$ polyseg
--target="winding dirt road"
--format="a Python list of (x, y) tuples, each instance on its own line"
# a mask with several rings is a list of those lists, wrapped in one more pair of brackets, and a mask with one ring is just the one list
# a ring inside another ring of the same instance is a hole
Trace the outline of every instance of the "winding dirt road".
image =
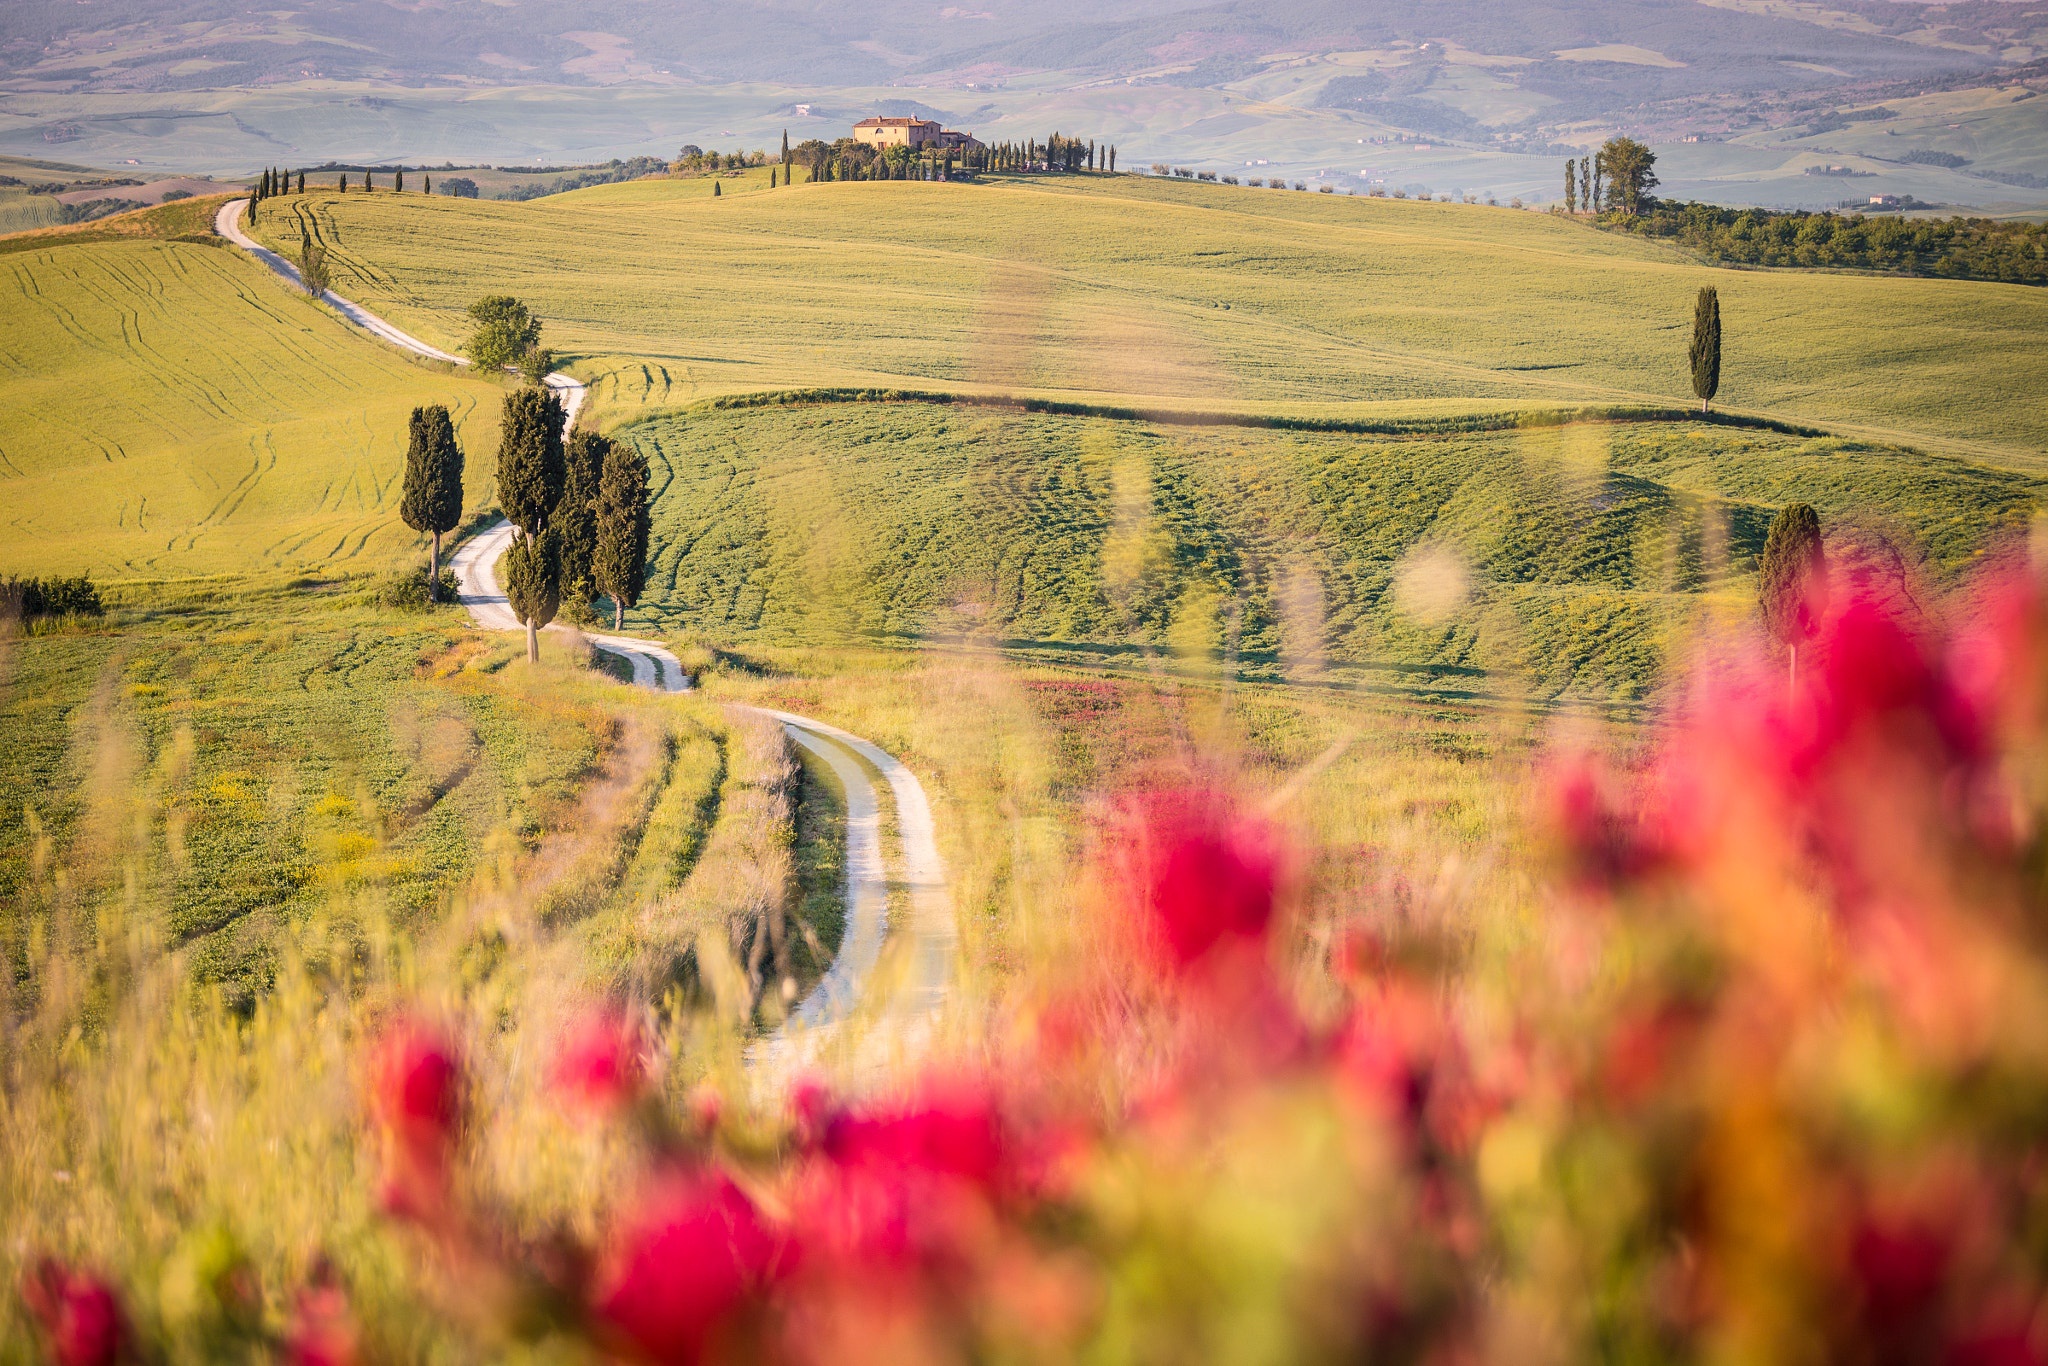
[[(958, 939), (944, 867), (937, 850), (930, 806), (918, 778), (900, 761), (869, 741), (813, 718), (773, 710), (761, 712), (780, 722), (793, 742), (829, 765), (845, 789), (847, 801), (846, 915), (840, 946), (822, 981), (798, 1005), (784, 1025), (749, 1051), (757, 1073), (783, 1078), (821, 1053), (843, 1026), (865, 1007), (878, 1006), (887, 1034), (898, 1049), (930, 1028), (951, 984)], [(495, 576), (496, 565), (511, 544), (515, 527), (501, 519), (459, 545), (450, 562), (461, 602), (481, 629), (524, 632)], [(909, 903), (907, 966), (885, 1000), (871, 1001), (874, 971), (887, 942), (890, 884), (881, 835), (880, 800), (869, 770), (880, 774), (890, 787)], [(628, 661), (635, 685), (663, 692), (689, 691), (691, 680), (675, 655), (659, 642), (628, 636), (585, 633), (590, 643)], [(470, 362), (415, 338), (330, 289), (320, 297), (344, 319), (383, 341), (429, 359), (462, 366)], [(241, 231), (247, 199), (222, 205), (214, 229), (297, 289), (305, 288), (296, 266)], [(585, 384), (557, 371), (545, 379), (563, 398), (566, 431), (573, 427), (587, 391)]]

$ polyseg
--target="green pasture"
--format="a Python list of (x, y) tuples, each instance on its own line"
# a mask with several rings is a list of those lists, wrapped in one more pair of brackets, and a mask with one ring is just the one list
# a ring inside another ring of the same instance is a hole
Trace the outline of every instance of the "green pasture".
[(2030, 477), (1874, 443), (1687, 424), (1602, 424), (1412, 437), (1184, 427), (904, 402), (701, 410), (646, 420), (622, 429), (649, 456), (657, 492), (649, 587), (628, 625), (743, 643), (893, 642), (995, 648), (1020, 657), (1136, 667), (1157, 660), (1206, 670), (1226, 660), (1244, 677), (1520, 694), (1638, 695), (1654, 684), (1673, 647), (1713, 613), (1741, 617), (1769, 518), (1788, 501), (1813, 501), (1845, 557), (1896, 548), (1908, 573), (1947, 579), (2027, 524), (2045, 487)]
[(419, 543), (396, 517), (409, 413), (418, 403), (448, 404), (469, 455), (468, 504), (483, 507), (491, 500), (500, 385), (412, 360), (350, 327), (236, 250), (190, 242), (118, 238), (129, 218), (0, 247), (0, 572), (78, 572), (131, 577), (345, 565), (382, 569)]
[(967, 185), (811, 184), (709, 199), (704, 182), (655, 181), (594, 188), (524, 205), (407, 196), (314, 194), (276, 204), (263, 229), (278, 243), (295, 244), (302, 225), (332, 247), (340, 287), (436, 345), (459, 344), (473, 298), (500, 289), (524, 297), (549, 324), (548, 339), (588, 378), (605, 421), (718, 394), (809, 385), (880, 385), (1010, 392), (1247, 411), (1385, 416), (1690, 398), (1684, 348), (1694, 292), (1705, 283), (1720, 288), (1727, 335), (1725, 405), (1866, 438), (1948, 450), (2015, 467), (2037, 468), (2048, 436), (2048, 414), (2035, 397), (2048, 381), (2048, 293), (1995, 284), (1704, 268), (1668, 246), (1617, 239), (1547, 215), (1494, 208), (1110, 178), (1060, 177)]

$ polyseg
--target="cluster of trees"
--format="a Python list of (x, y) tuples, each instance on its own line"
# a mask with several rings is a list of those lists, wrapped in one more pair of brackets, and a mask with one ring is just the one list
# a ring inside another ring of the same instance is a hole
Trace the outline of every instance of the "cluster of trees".
[[(668, 164), (667, 169), (673, 174), (698, 174), (760, 167), (769, 164), (769, 154), (762, 150), (721, 153), (715, 150), (708, 151), (693, 144), (686, 144), (680, 150), (676, 159)], [(784, 143), (787, 148), (787, 135), (785, 131)]]
[(648, 473), (644, 457), (635, 449), (588, 431), (563, 442), (563, 409), (554, 393), (537, 386), (506, 396), (497, 476), (501, 506), (518, 531), (505, 560), (507, 593), (513, 612), (527, 628), (529, 660), (538, 660), (538, 632), (556, 616), (564, 597), (586, 603), (600, 591), (612, 600), (615, 629), (623, 624), (623, 612), (636, 602), (644, 576), (650, 524), (647, 508)]
[(782, 165), (785, 185), (796, 167), (804, 167), (810, 181), (953, 180), (970, 178), (987, 167), (987, 150), (928, 147), (916, 149), (900, 145), (881, 149), (848, 136), (829, 143), (814, 138), (789, 147), (786, 134)]
[[(579, 432), (565, 443), (560, 398), (539, 385), (506, 395), (498, 461), (499, 498), (506, 515), (518, 529), (506, 560), (506, 588), (514, 613), (527, 628), (529, 659), (538, 660), (538, 631), (553, 620), (564, 600), (588, 604), (600, 592), (612, 600), (615, 627), (623, 624), (623, 612), (636, 603), (644, 577), (649, 530), (647, 465), (638, 451), (592, 432)], [(400, 514), (407, 526), (431, 537), (428, 584), (430, 602), (439, 598), (441, 537), (460, 524), (465, 459), (446, 408), (438, 405), (413, 410)]]
[(1602, 225), (1674, 242), (1716, 262), (1769, 266), (1858, 268), (1911, 275), (2048, 285), (2048, 225), (1974, 218), (1906, 220), (1888, 216), (1731, 208), (1688, 202), (1666, 202), (1624, 220)]
[(103, 606), (96, 587), (86, 575), (73, 578), (10, 578), (0, 581), (0, 620), (24, 622), (37, 618), (71, 615), (98, 616), (103, 613)]
[(1068, 138), (1055, 131), (1045, 142), (999, 143), (981, 153), (988, 163), (986, 169), (1004, 171), (1114, 172), (1117, 153), (1116, 146), (1105, 144), (1099, 147), (1093, 139)]
[(476, 327), (462, 349), (479, 372), (495, 372), (509, 368), (517, 371), (536, 385), (554, 368), (554, 353), (541, 344), (542, 324), (522, 301), (512, 296), (498, 295), (480, 298), (467, 310)]
[(1640, 215), (1655, 204), (1650, 192), (1660, 183), (1654, 171), (1656, 157), (1647, 146), (1631, 138), (1617, 137), (1609, 139), (1594, 155), (1567, 160), (1565, 171), (1565, 205), (1567, 213), (1615, 213), (1630, 216)]

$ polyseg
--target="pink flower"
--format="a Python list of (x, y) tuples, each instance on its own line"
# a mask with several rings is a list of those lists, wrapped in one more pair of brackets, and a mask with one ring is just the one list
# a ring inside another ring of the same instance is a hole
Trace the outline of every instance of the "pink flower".
[(621, 1013), (607, 1009), (594, 1012), (577, 1021), (567, 1033), (550, 1070), (551, 1086), (591, 1113), (613, 1113), (631, 1106), (643, 1093), (649, 1076), (639, 1032)]
[(463, 1076), (455, 1049), (439, 1032), (417, 1021), (402, 1020), (387, 1030), (370, 1060), (369, 1102), (385, 1138), (385, 1208), (404, 1217), (431, 1220), (439, 1215), (447, 1200), (451, 1162), (462, 1112)]
[(46, 1259), (39, 1261), (23, 1283), (23, 1299), (45, 1334), (54, 1366), (110, 1366), (128, 1355), (128, 1331), (116, 1294), (104, 1281)]
[(608, 1330), (638, 1357), (656, 1363), (696, 1363), (734, 1346), (750, 1326), (744, 1320), (787, 1266), (785, 1243), (736, 1184), (722, 1174), (702, 1172), (667, 1176), (639, 1204), (640, 1213), (617, 1236), (601, 1271), (594, 1298), (594, 1311)]
[(1249, 823), (1230, 819), (1219, 800), (1208, 794), (1190, 792), (1155, 796), (1141, 803), (1133, 821), (1137, 879), (1144, 927), (1172, 967), (1187, 969), (1223, 945), (1262, 945), (1273, 920), (1281, 863), (1278, 850), (1266, 832)]
[(357, 1330), (346, 1295), (324, 1258), (316, 1268), (311, 1283), (299, 1292), (285, 1334), (284, 1344), (287, 1366), (354, 1366), (360, 1357)]

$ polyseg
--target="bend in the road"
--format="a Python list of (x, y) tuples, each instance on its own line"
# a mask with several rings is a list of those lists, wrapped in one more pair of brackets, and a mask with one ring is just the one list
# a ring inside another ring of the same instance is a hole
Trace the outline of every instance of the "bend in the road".
[[(913, 958), (910, 976), (897, 1008), (915, 1020), (928, 1020), (943, 1000), (957, 950), (957, 933), (928, 801), (920, 783), (905, 765), (871, 742), (823, 722), (785, 712), (748, 708), (779, 721), (793, 742), (830, 764), (848, 791), (848, 836), (845, 928), (838, 953), (820, 983), (755, 1055), (767, 1072), (807, 1051), (797, 1046), (806, 1034), (825, 1035), (849, 1018), (865, 992), (886, 935), (888, 890), (879, 834), (878, 795), (855, 754), (885, 776), (892, 790), (912, 901)], [(525, 630), (495, 578), (495, 564), (509, 546), (516, 528), (500, 519), (463, 543), (451, 559), (460, 601), (480, 628), (515, 632)], [(628, 660), (635, 685), (666, 692), (688, 691), (691, 681), (676, 656), (658, 642), (622, 635), (583, 633), (593, 644)], [(464, 366), (468, 361), (416, 339), (359, 305), (329, 290), (320, 297), (344, 318), (379, 339), (426, 358)], [(215, 231), (297, 288), (305, 287), (293, 263), (247, 236), (240, 227), (247, 199), (225, 203), (216, 216)], [(544, 381), (563, 398), (565, 433), (573, 428), (588, 389), (582, 382), (556, 371)]]

